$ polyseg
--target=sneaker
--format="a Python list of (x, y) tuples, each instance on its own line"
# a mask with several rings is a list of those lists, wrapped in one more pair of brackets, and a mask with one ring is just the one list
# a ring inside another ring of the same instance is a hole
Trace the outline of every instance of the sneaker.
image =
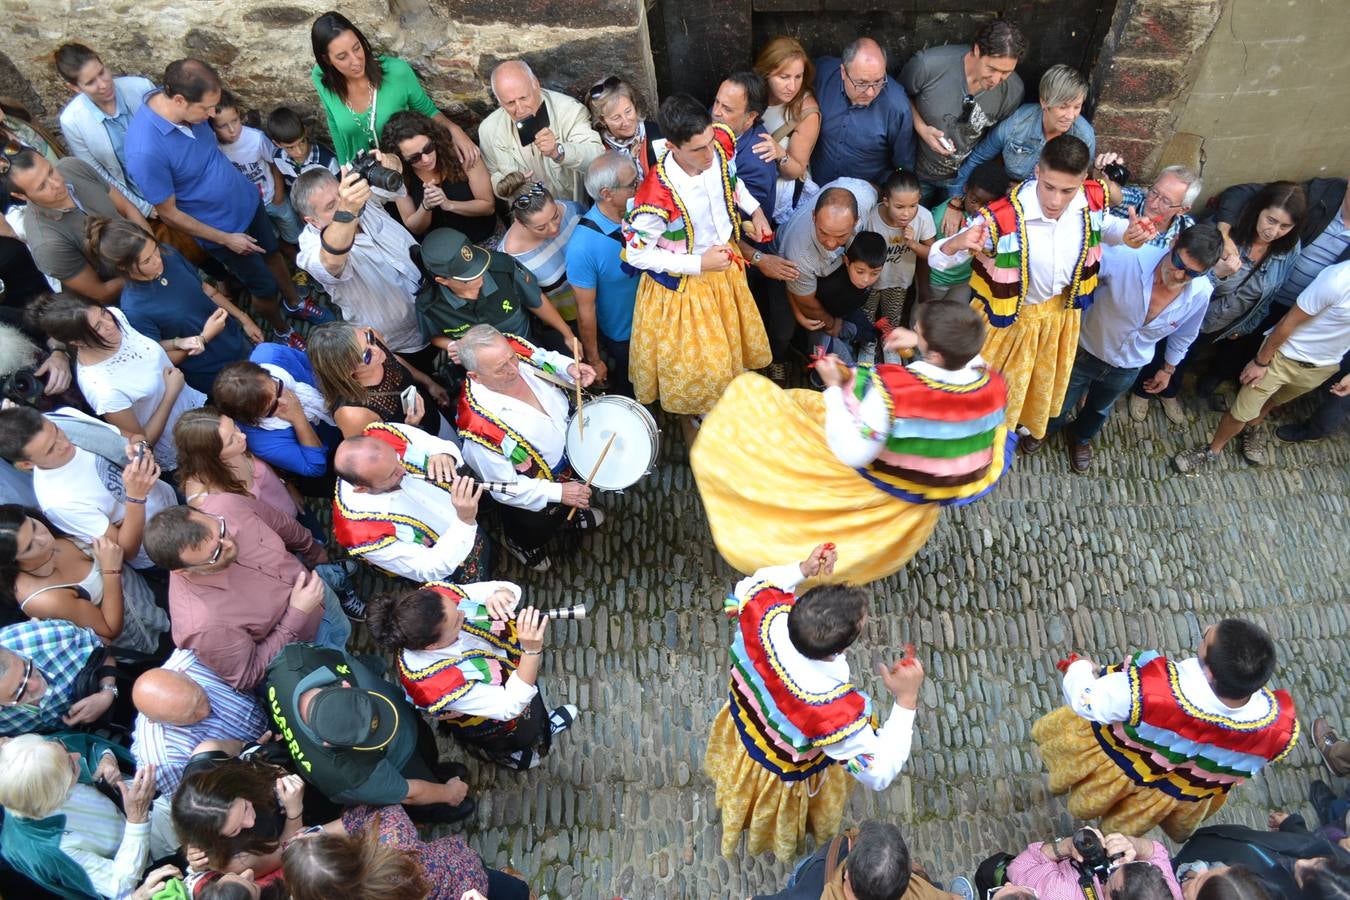
[(1136, 394), (1130, 393), (1128, 401), (1128, 410), (1130, 418), (1134, 421), (1139, 422), (1143, 422), (1146, 420), (1149, 404), (1148, 398)]
[(574, 723), (579, 714), (578, 708), (570, 704), (565, 704), (554, 709), (550, 715), (550, 733), (555, 736), (569, 729)]
[(1212, 452), (1207, 445), (1190, 450), (1184, 451), (1174, 456), (1173, 463), (1178, 472), (1185, 474), (1194, 474), (1217, 459), (1218, 455)]
[(338, 593), (340, 605), (347, 617), (354, 622), (366, 622), (366, 605), (353, 589), (349, 588)]
[(856, 364), (875, 364), (876, 360), (878, 345), (878, 341), (870, 341), (861, 347), (856, 356)]
[(530, 748), (526, 748), (509, 754), (506, 758), (511, 767), (519, 771), (523, 771), (536, 768), (541, 764), (543, 757)]
[(1275, 431), (1275, 435), (1281, 442), (1292, 443), (1313, 442), (1323, 440), (1327, 435), (1316, 433), (1305, 423), (1301, 424), (1292, 424), (1279, 426)]
[(787, 366), (782, 363), (775, 362), (770, 364), (765, 371), (768, 378), (780, 387), (786, 387), (787, 383)]
[(1337, 734), (1333, 731), (1325, 718), (1319, 717), (1312, 722), (1312, 733), (1314, 745), (1321, 756), (1329, 771), (1334, 775), (1340, 775), (1333, 767), (1330, 759), (1327, 754), (1331, 747), (1340, 740)]
[(502, 542), (510, 554), (525, 566), (533, 571), (542, 573), (548, 571), (551, 567), (551, 562), (543, 548), (539, 548), (532, 551), (526, 551), (508, 537), (504, 537)]
[(298, 351), (302, 352), (306, 351), (307, 343), (296, 329), (291, 329), (283, 333), (274, 331), (270, 341), (288, 346)]
[(1260, 425), (1249, 425), (1239, 434), (1239, 445), (1241, 454), (1250, 464), (1260, 466), (1267, 462), (1267, 432), (1265, 427)]
[(602, 510), (593, 507), (586, 509), (578, 509), (570, 524), (578, 530), (587, 531), (598, 529), (606, 519)]
[(949, 888), (950, 893), (954, 894), (962, 900), (975, 900), (975, 890), (970, 880), (964, 876), (959, 875), (952, 878)]
[(1161, 399), (1161, 405), (1164, 413), (1167, 419), (1174, 424), (1179, 425), (1184, 425), (1187, 420), (1185, 413), (1178, 399), (1174, 397), (1165, 397)]
[(307, 296), (301, 296), (298, 307), (293, 307), (283, 300), (281, 306), (286, 315), (291, 318), (317, 325), (335, 321), (336, 317), (331, 311), (321, 306)]

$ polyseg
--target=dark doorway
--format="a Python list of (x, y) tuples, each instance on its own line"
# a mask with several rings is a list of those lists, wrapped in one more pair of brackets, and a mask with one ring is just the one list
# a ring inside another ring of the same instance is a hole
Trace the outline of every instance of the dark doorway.
[(778, 33), (796, 37), (813, 57), (838, 56), (844, 45), (859, 35), (871, 35), (887, 49), (893, 76), (917, 50), (941, 44), (968, 42), (983, 22), (999, 16), (1016, 22), (1030, 38), (1030, 52), (1018, 70), (1026, 86), (1028, 100), (1035, 99), (1040, 74), (1056, 62), (1072, 65), (1090, 77), (1115, 10), (1116, 0), (1003, 0), (898, 0), (880, 9), (866, 10), (847, 0), (654, 0), (648, 11), (660, 94), (685, 91), (701, 99), (710, 99), (724, 74), (750, 66), (756, 48)]

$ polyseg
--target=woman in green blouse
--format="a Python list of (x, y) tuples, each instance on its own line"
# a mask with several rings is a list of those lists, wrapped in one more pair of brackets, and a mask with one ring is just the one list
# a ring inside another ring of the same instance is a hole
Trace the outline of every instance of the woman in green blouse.
[(312, 78), (325, 111), (333, 148), (340, 164), (346, 165), (363, 150), (376, 148), (382, 127), (395, 112), (414, 110), (431, 117), (451, 133), (456, 152), (466, 170), (479, 158), (479, 150), (467, 134), (444, 115), (422, 88), (413, 69), (399, 58), (375, 54), (364, 34), (344, 16), (336, 12), (327, 12), (316, 19), (311, 28), (311, 41), (316, 63), (312, 71)]

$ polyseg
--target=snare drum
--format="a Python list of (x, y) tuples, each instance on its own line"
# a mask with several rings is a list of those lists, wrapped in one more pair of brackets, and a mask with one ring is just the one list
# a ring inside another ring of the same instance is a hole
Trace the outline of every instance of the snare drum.
[[(632, 399), (615, 394), (586, 400), (581, 414), (572, 416), (568, 424), (565, 444), (568, 461), (579, 478), (583, 479), (591, 472), (609, 440), (614, 435), (614, 443), (591, 482), (597, 490), (617, 491), (629, 487), (653, 470), (659, 454), (660, 434), (655, 421), (646, 408)], [(584, 418), (585, 436), (581, 438), (579, 417)]]

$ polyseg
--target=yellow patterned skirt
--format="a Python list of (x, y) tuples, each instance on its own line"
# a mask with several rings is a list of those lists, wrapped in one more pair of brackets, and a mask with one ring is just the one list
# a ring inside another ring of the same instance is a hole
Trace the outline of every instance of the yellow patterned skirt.
[(716, 804), (721, 812), (723, 829), (721, 850), (724, 856), (733, 858), (742, 831), (748, 832), (745, 851), (754, 856), (771, 849), (779, 861), (792, 861), (800, 853), (808, 829), (819, 844), (828, 841), (838, 833), (844, 809), (854, 782), (842, 765), (831, 765), (806, 781), (786, 782), (753, 760), (746, 752), (731, 716), (729, 705), (724, 705), (715, 718), (705, 754), (704, 770), (716, 787)]
[(926, 543), (940, 516), (938, 504), (912, 504), (884, 492), (839, 461), (828, 445), (824, 431), (824, 402), (821, 393), (803, 390), (784, 391), (764, 377), (750, 373), (736, 379), (704, 422), (689, 455), (716, 546), (730, 565), (747, 575), (762, 567), (805, 558), (818, 543), (836, 543), (839, 561), (829, 581), (864, 584), (898, 571)]
[(1157, 825), (1174, 841), (1183, 842), (1207, 819), (1225, 805), (1226, 793), (1192, 802), (1177, 800), (1160, 790), (1140, 786), (1130, 779), (1104, 753), (1097, 741), (1090, 722), (1064, 706), (1045, 715), (1033, 725), (1032, 733), (1049, 773), (1049, 786), (1053, 794), (1069, 793), (1068, 806), (1071, 815), (1082, 820), (1100, 820), (1101, 831), (1141, 836)]
[(646, 404), (658, 401), (665, 411), (685, 416), (708, 413), (731, 381), (745, 370), (766, 367), (772, 358), (765, 330), (743, 272), (734, 266), (722, 272), (712, 272), (687, 279), (684, 292), (672, 292), (649, 277), (642, 277), (636, 298), (630, 348), (630, 376), (638, 402)]
[[(1007, 385), (1007, 426), (1010, 430), (1019, 424), (1025, 426), (1036, 439), (1044, 438), (1048, 422), (1058, 414), (1063, 403), (1078, 347), (1082, 311), (1065, 309), (1063, 298), (1055, 298), (1043, 303), (1023, 306), (1016, 322), (1007, 328), (990, 328), (980, 355), (990, 366), (1001, 373)], [(971, 305), (984, 316), (983, 306), (977, 298)]]

